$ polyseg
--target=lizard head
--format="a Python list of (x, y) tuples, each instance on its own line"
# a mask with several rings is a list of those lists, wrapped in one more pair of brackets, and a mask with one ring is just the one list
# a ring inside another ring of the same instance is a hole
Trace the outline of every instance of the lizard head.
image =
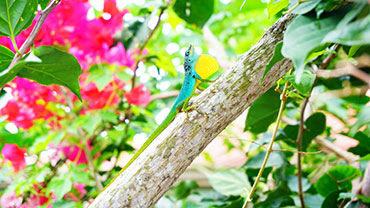
[(195, 64), (194, 63), (198, 56), (194, 51), (194, 47), (191, 45), (190, 45), (188, 50), (185, 52), (184, 65), (185, 72), (190, 71), (191, 67)]

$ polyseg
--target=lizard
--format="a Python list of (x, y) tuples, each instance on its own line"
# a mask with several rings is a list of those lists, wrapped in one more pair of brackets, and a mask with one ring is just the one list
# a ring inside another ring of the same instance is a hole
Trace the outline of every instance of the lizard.
[(194, 108), (194, 106), (188, 107), (188, 103), (190, 99), (194, 94), (196, 88), (202, 91), (205, 89), (198, 85), (202, 82), (214, 82), (214, 80), (208, 80), (208, 78), (218, 70), (218, 64), (215, 58), (209, 55), (198, 55), (194, 50), (194, 48), (191, 44), (185, 53), (184, 62), (185, 77), (179, 94), (169, 113), (162, 123), (155, 129), (145, 142), (130, 160), (110, 182), (104, 189), (103, 191), (124, 171), (131, 165), (134, 161), (152, 142), (168, 125), (172, 122), (176, 115), (181, 110), (186, 113), (190, 110)]

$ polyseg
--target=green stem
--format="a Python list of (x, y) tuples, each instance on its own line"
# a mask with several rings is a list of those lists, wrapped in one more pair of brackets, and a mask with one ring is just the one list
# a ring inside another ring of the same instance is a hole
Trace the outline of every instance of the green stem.
[(5, 3), (6, 3), (7, 13), (8, 23), (10, 34), (10, 38), (14, 48), (17, 53), (19, 53), (19, 51), (16, 43), (14, 34), (10, 21), (11, 18), (10, 17), (9, 7), (8, 4), (8, 0), (6, 0)]
[(16, 53), (20, 55), (20, 53), (16, 43), (14, 35), (12, 34), (10, 37), (12, 43), (15, 51), (16, 51)]
[(287, 11), (282, 13), (285, 14), (283, 15), (290, 13), (296, 8), (297, 8), (302, 1), (303, 0), (297, 0), (297, 3)]
[[(243, 208), (246, 208), (248, 204), (248, 203), (252, 201), (252, 197), (256, 190), (261, 177), (262, 177), (262, 175), (266, 166), (268, 159), (271, 153), (272, 151), (273, 153), (272, 147), (276, 137), (279, 125), (281, 121), (284, 108), (287, 98), (286, 94), (288, 87), (288, 83), (286, 80), (283, 91), (281, 95), (281, 102), (277, 120), (275, 128), (273, 132), (273, 135), (269, 144), (268, 148), (267, 148), (265, 157), (263, 162), (256, 179), (248, 196), (243, 206)], [(289, 73), (289, 75), (291, 71), (290, 69)]]

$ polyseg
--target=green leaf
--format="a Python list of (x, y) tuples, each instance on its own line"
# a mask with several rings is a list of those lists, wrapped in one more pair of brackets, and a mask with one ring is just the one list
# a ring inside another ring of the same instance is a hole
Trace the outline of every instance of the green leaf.
[(338, 201), (339, 193), (341, 192), (337, 191), (335, 191), (328, 194), (328, 195), (322, 203), (322, 208), (337, 208), (338, 206)]
[(341, 27), (339, 27), (327, 34), (324, 40), (322, 41), (323, 43), (328, 42), (332, 42), (341, 44), (346, 45), (363, 45), (370, 44), (370, 15), (368, 15), (368, 16), (362, 19)]
[[(275, 166), (279, 167), (283, 165), (285, 162), (285, 157), (281, 152), (277, 152), (275, 151), (271, 153), (267, 162), (266, 167), (270, 167)], [(256, 169), (261, 167), (262, 164), (266, 154), (266, 151), (261, 151), (256, 155), (249, 159), (245, 165), (246, 168), (252, 168)]]
[(49, 194), (52, 192), (54, 193), (57, 199), (57, 200), (61, 200), (64, 196), (67, 193), (71, 191), (72, 187), (72, 182), (71, 177), (67, 176), (66, 178), (64, 174), (64, 176), (58, 178), (56, 177), (52, 178), (46, 189), (47, 190), (47, 194)]
[(285, 75), (285, 76), (291, 84), (292, 83), (295, 88), (300, 94), (306, 97), (308, 97), (310, 96), (312, 87), (315, 81), (316, 76), (317, 75), (306, 72), (305, 71), (302, 75), (301, 80), (298, 82), (296, 82), (296, 78), (295, 75)]
[(360, 142), (359, 143), (356, 147), (354, 147), (350, 148), (349, 151), (355, 154), (362, 156), (364, 156), (370, 152), (370, 138), (362, 132), (358, 132), (352, 137)]
[[(41, 46), (34, 49), (34, 52), (29, 55), (26, 59), (26, 63), (22, 67), (17, 75), (20, 77), (27, 78), (36, 81), (41, 84), (47, 85), (56, 84), (64, 86), (71, 90), (77, 97), (81, 100), (80, 88), (78, 79), (82, 71), (80, 66), (76, 58), (72, 55), (62, 51), (50, 46)], [(42, 61), (36, 60), (38, 59)]]
[[(290, 190), (298, 193), (299, 192), (298, 187), (298, 176), (287, 176), (288, 186)], [(306, 178), (302, 178), (302, 187), (304, 192), (308, 190), (311, 186), (311, 185), (308, 179)]]
[(0, 36), (7, 36), (14, 37), (20, 33), (23, 30), (30, 26), (36, 14), (37, 8), (37, 1), (33, 0), (1, 0), (0, 3)]
[(82, 125), (82, 128), (86, 130), (89, 134), (90, 135), (92, 135), (95, 131), (97, 127), (101, 124), (102, 120), (102, 118), (98, 116), (91, 115), (84, 117)]
[(358, 169), (348, 165), (342, 166), (343, 165), (339, 165), (332, 168), (326, 173), (322, 176), (319, 179), (316, 183), (315, 186), (316, 189), (319, 194), (325, 197), (329, 196), (332, 193), (338, 191), (350, 191), (352, 187), (351, 181), (362, 175), (361, 171)]
[[(292, 12), (292, 13), (297, 14), (303, 14), (307, 13), (316, 7), (321, 1), (322, 0), (308, 0), (310, 1), (301, 2)], [(290, 3), (290, 7), (291, 7), (297, 4), (297, 0), (291, 0)]]
[(121, 80), (125, 82), (129, 82), (127, 81), (131, 80), (132, 76), (133, 75), (129, 75), (128, 73), (121, 71), (123, 72), (115, 72), (115, 75)]
[(80, 164), (76, 166), (74, 165), (72, 165), (70, 166), (71, 170), (71, 178), (74, 183), (77, 183), (90, 184), (91, 180), (90, 182), (89, 176), (89, 172), (86, 171), (87, 168), (86, 164)]
[(222, 194), (227, 196), (236, 195), (245, 195), (250, 188), (251, 187), (244, 170), (229, 169), (229, 170), (222, 171), (211, 174), (207, 173), (206, 176), (207, 177), (209, 182), (214, 189), (218, 192)]
[(370, 159), (370, 153), (362, 157), (358, 160), (356, 161), (369, 161)]
[(37, 138), (33, 144), (31, 148), (29, 148), (29, 152), (34, 153), (38, 153), (45, 150), (46, 148), (49, 144), (52, 139), (52, 136), (46, 135), (42, 135), (38, 137)]
[(254, 133), (259, 133), (264, 132), (268, 129), (269, 125), (275, 121), (277, 117), (280, 106), (280, 95), (272, 89), (270, 89), (256, 100), (249, 109), (245, 124), (244, 131), (250, 131)]
[(350, 135), (348, 136), (353, 136), (357, 133), (358, 129), (367, 124), (370, 124), (370, 106), (366, 106), (357, 114), (358, 119), (354, 125), (353, 125), (348, 134)]
[(343, 120), (347, 120), (348, 118), (348, 109), (345, 105), (344, 106), (345, 102), (343, 99), (337, 98), (334, 98), (330, 99), (325, 99), (323, 102), (325, 103), (326, 109), (329, 112), (334, 114), (339, 117), (339, 118)]
[(38, 0), (39, 5), (40, 3), (41, 9), (45, 9), (50, 2), (52, 0)]
[[(305, 151), (315, 137), (319, 135), (324, 132), (326, 126), (326, 122), (325, 115), (322, 113), (313, 113), (305, 122), (305, 130), (303, 135), (302, 144), (302, 150)], [(299, 125), (289, 125), (284, 128), (284, 131), (287, 137), (293, 140), (294, 145), (297, 138), (298, 133)]]
[(270, 0), (267, 6), (268, 16), (268, 18), (270, 18), (276, 14), (289, 5), (289, 0)]
[(199, 27), (203, 27), (205, 23), (206, 23), (213, 13), (214, 7), (214, 0), (201, 0), (203, 1), (195, 0), (176, 0), (176, 1), (173, 7), (174, 10), (179, 17), (183, 19), (190, 24), (194, 24)]
[(311, 195), (305, 193), (304, 196), (305, 202), (307, 207), (313, 208), (318, 207), (323, 207), (321, 206), (324, 200), (324, 198), (320, 195), (319, 194)]
[(11, 62), (14, 56), (14, 54), (11, 50), (6, 47), (5, 47), (2, 45), (0, 45), (0, 72), (5, 71), (3, 70), (7, 69)]
[(116, 113), (108, 111), (100, 111), (100, 117), (101, 117), (103, 121), (107, 121), (115, 124), (118, 122), (118, 115)]
[(282, 41), (278, 42), (275, 46), (274, 52), (273, 56), (268, 64), (265, 69), (263, 76), (261, 80), (261, 84), (265, 76), (268, 72), (277, 62), (281, 61), (284, 57), (281, 53), (281, 49), (283, 44), (283, 42)]
[(24, 66), (27, 63), (24, 61), (19, 61), (18, 63), (14, 65), (11, 69), (7, 69), (3, 70), (0, 74), (0, 87), (2, 87), (9, 82), (15, 78), (17, 73), (21, 70), (22, 70)]
[(0, 109), (1, 109), (6, 106), (6, 105), (8, 102), (12, 97), (11, 90), (0, 89)]
[(188, 197), (193, 189), (195, 189), (199, 187), (196, 181), (182, 181), (173, 189), (175, 198), (178, 200), (184, 199)]
[(90, 68), (90, 74), (87, 80), (89, 82), (93, 81), (97, 86), (98, 90), (101, 91), (112, 81), (113, 81), (113, 77), (109, 70), (109, 65), (105, 64), (101, 65), (95, 65)]
[(296, 81), (299, 82), (304, 69), (306, 59), (309, 55), (311, 51), (318, 47), (322, 42), (326, 35), (335, 28), (340, 19), (344, 15), (338, 12), (326, 18), (318, 19), (314, 17), (300, 15), (294, 19), (292, 23), (288, 26), (284, 36), (282, 51), (283, 57), (289, 58), (293, 61), (296, 67), (295, 73), (296, 75)]
[(359, 45), (353, 45), (353, 47), (352, 45), (349, 51), (348, 54), (349, 57), (353, 57), (361, 46)]

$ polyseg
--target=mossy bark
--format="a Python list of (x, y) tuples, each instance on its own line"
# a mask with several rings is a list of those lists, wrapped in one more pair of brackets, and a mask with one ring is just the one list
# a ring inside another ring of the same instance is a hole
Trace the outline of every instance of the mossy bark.
[(275, 45), (283, 39), (283, 34), (289, 22), (295, 17), (291, 13), (281, 18), (269, 28), (260, 40), (247, 52), (242, 56), (232, 68), (224, 73), (217, 81), (198, 96), (191, 99), (190, 104), (198, 106), (186, 116), (186, 113), (179, 113), (174, 120), (132, 164), (108, 187), (95, 199), (89, 208), (122, 207), (136, 207), (140, 208), (153, 207), (157, 202), (191, 163), (215, 137), (243, 112), (260, 96), (275, 84), (293, 65), (290, 60), (285, 59), (274, 65), (260, 85), (261, 78), (267, 65), (273, 54)]

